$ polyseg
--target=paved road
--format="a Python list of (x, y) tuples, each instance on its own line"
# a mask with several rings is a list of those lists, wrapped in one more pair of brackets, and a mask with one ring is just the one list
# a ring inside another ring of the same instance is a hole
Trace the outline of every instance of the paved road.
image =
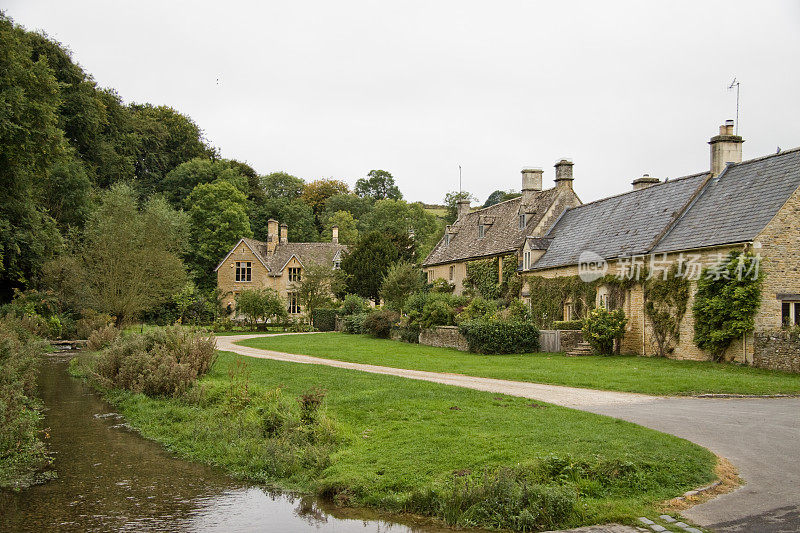
[(339, 361), (240, 346), (233, 343), (258, 335), (217, 337), (217, 349), (235, 352), (242, 355), (308, 364), (318, 364), (382, 374), (387, 374), (486, 391), (519, 396), (623, 419), (695, 442), (730, 460), (737, 468), (747, 484), (735, 491), (694, 507), (682, 513), (692, 521), (716, 532), (792, 533), (800, 531), (800, 398), (741, 398), (731, 399), (664, 397), (538, 384), (433, 372), (400, 369)]

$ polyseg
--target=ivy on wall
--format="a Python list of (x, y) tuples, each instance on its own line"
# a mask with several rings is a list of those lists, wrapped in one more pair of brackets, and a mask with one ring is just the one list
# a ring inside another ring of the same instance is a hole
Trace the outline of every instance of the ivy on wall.
[(644, 304), (644, 312), (650, 322), (652, 333), (651, 339), (660, 357), (664, 357), (673, 351), (680, 338), (680, 325), (686, 313), (689, 296), (689, 281), (687, 277), (680, 275), (677, 265), (645, 280), (643, 284)]
[(715, 361), (719, 361), (730, 344), (754, 329), (754, 319), (760, 305), (764, 273), (759, 267), (759, 259), (751, 253), (732, 252), (723, 263), (703, 270), (697, 285), (697, 291), (693, 307), (695, 321), (694, 328), (694, 342), (700, 348), (709, 352)]
[(563, 320), (563, 311), (565, 303), (573, 302), (574, 317), (583, 318), (589, 310), (594, 308), (596, 290), (599, 282), (585, 282), (577, 276), (570, 276), (551, 278), (546, 278), (538, 276), (527, 277), (527, 284), (530, 291), (532, 321), (542, 329), (551, 329), (554, 321)]
[[(514, 286), (513, 277), (519, 277), (516, 273), (518, 265), (517, 255), (512, 254), (504, 256), (472, 261), (468, 262), (466, 266), (466, 276), (464, 282), (464, 286), (475, 294), (490, 300), (496, 299), (507, 296), (510, 281)], [(498, 282), (500, 278), (499, 266), (502, 259), (503, 272), (502, 281)]]

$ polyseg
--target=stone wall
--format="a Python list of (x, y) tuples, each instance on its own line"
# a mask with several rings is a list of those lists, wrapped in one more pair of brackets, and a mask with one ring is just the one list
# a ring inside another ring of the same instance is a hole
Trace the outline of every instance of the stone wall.
[(540, 330), (540, 351), (547, 353), (566, 352), (576, 347), (579, 343), (583, 341), (583, 334), (581, 330)]
[(453, 348), (464, 351), (468, 351), (469, 346), (465, 337), (461, 334), (456, 326), (440, 326), (428, 329), (423, 329), (419, 338), (419, 343), (424, 345), (440, 347)]
[(800, 334), (787, 331), (776, 331), (768, 332), (764, 331), (755, 333), (754, 366), (769, 369), (800, 373)]
[(567, 352), (576, 347), (579, 343), (583, 342), (583, 332), (580, 330), (560, 330), (560, 347), (562, 352)]

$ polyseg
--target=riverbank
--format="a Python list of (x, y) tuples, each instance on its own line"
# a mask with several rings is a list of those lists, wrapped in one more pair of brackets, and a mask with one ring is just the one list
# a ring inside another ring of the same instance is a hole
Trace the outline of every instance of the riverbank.
[[(107, 395), (132, 426), (184, 458), (223, 467), (236, 476), (283, 488), (320, 494), (342, 505), (355, 505), (435, 517), (453, 525), (518, 529), (549, 529), (612, 521), (632, 522), (638, 516), (654, 514), (659, 503), (712, 480), (715, 458), (710, 452), (692, 443), (617, 420), (511, 397), (398, 378), (325, 367), (249, 359), (222, 352), (212, 370), (183, 398), (157, 399), (125, 392), (111, 392)], [(317, 397), (322, 403), (305, 421), (302, 407), (315, 402)]]
[(42, 403), (36, 395), (36, 380), (39, 358), (46, 349), (46, 344), (26, 331), (18, 319), (4, 318), (0, 322), (0, 489), (19, 490), (52, 478), (56, 474), (48, 469), (51, 462), (45, 443), (46, 433), (42, 426)]

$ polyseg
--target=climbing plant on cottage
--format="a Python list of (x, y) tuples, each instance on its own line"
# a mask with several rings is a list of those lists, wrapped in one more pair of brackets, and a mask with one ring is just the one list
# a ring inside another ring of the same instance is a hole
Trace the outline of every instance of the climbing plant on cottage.
[(711, 353), (714, 360), (719, 361), (732, 342), (754, 329), (754, 318), (760, 306), (760, 302), (764, 273), (760, 268), (760, 259), (751, 253), (733, 252), (720, 264), (703, 270), (701, 278), (698, 282), (693, 311), (695, 319), (694, 332), (694, 342), (698, 347)]
[(657, 350), (659, 356), (664, 357), (673, 350), (680, 337), (680, 325), (686, 313), (689, 296), (689, 281), (687, 277), (680, 274), (676, 264), (671, 269), (656, 273), (643, 282), (644, 301), (644, 312), (650, 322), (652, 333), (651, 339)]

